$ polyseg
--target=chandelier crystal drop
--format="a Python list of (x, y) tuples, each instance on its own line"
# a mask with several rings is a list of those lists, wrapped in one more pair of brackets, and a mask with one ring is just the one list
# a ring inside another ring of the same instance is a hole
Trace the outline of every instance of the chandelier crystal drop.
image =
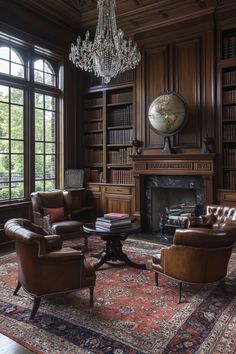
[(124, 34), (121, 29), (117, 29), (115, 9), (116, 4), (116, 0), (97, 0), (98, 15), (98, 19), (95, 37), (93, 42), (89, 40), (89, 31), (86, 32), (85, 39), (82, 41), (80, 36), (78, 36), (76, 45), (71, 44), (71, 50), (69, 58), (75, 65), (85, 71), (94, 72), (95, 75), (104, 79), (104, 83), (109, 83), (112, 78), (127, 70), (134, 69), (139, 62), (141, 57), (136, 42), (133, 46), (130, 37), (128, 40), (124, 39)]

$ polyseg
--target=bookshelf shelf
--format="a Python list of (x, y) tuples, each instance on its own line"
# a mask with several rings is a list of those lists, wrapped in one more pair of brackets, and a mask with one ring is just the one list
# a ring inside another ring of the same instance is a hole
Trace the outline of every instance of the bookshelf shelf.
[(113, 103), (107, 104), (107, 107), (113, 107), (111, 108), (121, 106), (131, 105), (134, 103), (130, 101), (128, 101), (126, 102)]
[(107, 130), (115, 130), (118, 129), (116, 130), (123, 129), (131, 129), (134, 127), (130, 125), (121, 125), (117, 126), (107, 127)]

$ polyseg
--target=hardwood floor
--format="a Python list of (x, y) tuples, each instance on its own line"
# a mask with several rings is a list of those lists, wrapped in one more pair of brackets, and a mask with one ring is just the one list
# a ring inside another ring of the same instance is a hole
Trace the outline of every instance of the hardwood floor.
[(4, 335), (0, 333), (0, 353), (3, 354), (31, 354), (34, 353), (30, 350), (20, 345), (11, 339)]

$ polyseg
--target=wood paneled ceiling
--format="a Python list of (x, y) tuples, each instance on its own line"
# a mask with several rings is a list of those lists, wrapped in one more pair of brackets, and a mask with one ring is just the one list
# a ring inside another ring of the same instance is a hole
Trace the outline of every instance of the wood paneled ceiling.
[[(222, 6), (222, 3), (233, 0), (116, 0), (116, 10), (118, 27), (121, 28), (129, 34), (134, 34), (185, 20), (196, 18), (213, 12), (218, 4)], [(43, 16), (67, 26), (78, 31), (79, 28), (94, 29), (97, 21), (97, 0), (11, 0), (11, 4), (16, 2), (19, 6), (27, 8)]]

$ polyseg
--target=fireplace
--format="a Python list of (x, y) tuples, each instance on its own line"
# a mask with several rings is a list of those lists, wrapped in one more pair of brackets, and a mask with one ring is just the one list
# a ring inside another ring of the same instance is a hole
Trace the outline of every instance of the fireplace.
[(186, 215), (194, 213), (197, 206), (202, 209), (205, 205), (204, 185), (202, 176), (170, 176), (148, 175), (144, 177), (144, 199), (142, 203), (143, 205), (143, 225), (144, 231), (159, 232), (164, 218), (171, 213), (173, 216), (173, 223), (175, 223), (174, 219), (175, 215), (177, 220), (179, 215), (182, 219)]
[(171, 154), (149, 155), (144, 153), (132, 156), (134, 163), (135, 193), (136, 198), (135, 203), (135, 216), (140, 219), (142, 230), (156, 233), (160, 228), (161, 214), (167, 209), (184, 205), (188, 209), (202, 209), (205, 205), (214, 203), (214, 197), (213, 192), (214, 188), (214, 177), (215, 153), (183, 154)]

